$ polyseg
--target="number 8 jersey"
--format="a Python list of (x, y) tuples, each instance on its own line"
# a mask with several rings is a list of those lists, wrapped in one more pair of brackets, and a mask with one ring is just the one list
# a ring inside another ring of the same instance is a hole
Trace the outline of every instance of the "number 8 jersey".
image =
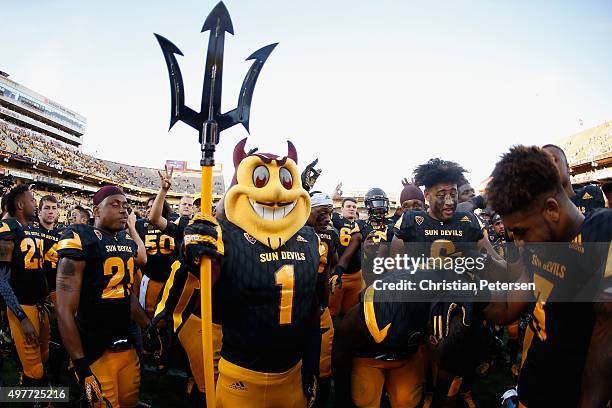
[(130, 310), (130, 296), (132, 292), (134, 265), (134, 258), (138, 247), (125, 231), (112, 235), (87, 225), (71, 225), (63, 234), (58, 245), (58, 254), (60, 259), (66, 257), (74, 260), (85, 261), (79, 306), (76, 318), (85, 355), (89, 363), (98, 359), (111, 345), (129, 344)]
[(258, 241), (240, 228), (226, 221), (221, 221), (224, 252), (221, 263), (221, 274), (213, 289), (213, 313), (223, 328), (222, 357), (230, 362), (246, 369), (263, 372), (284, 372), (295, 366), (302, 357), (304, 340), (308, 329), (308, 321), (312, 320), (313, 308), (317, 307), (315, 292), (320, 256), (319, 238), (311, 227), (303, 227), (280, 248), (273, 250)]

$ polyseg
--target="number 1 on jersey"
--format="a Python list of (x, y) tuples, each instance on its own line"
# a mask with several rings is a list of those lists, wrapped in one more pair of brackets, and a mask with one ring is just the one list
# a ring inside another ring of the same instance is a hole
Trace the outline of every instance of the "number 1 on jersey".
[(294, 285), (294, 265), (284, 265), (275, 272), (275, 279), (276, 285), (281, 287), (280, 311), (279, 324), (291, 324), (292, 318), (292, 309)]

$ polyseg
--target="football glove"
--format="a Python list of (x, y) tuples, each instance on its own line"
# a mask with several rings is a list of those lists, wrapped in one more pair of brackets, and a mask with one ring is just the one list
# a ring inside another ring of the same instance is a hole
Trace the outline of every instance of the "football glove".
[(185, 260), (189, 266), (198, 268), (201, 260), (201, 256), (208, 256), (212, 258), (219, 258), (223, 253), (223, 245), (221, 237), (221, 229), (216, 219), (209, 214), (199, 213), (193, 217), (185, 228), (183, 241)]
[(314, 161), (307, 165), (301, 175), (302, 186), (306, 191), (310, 191), (314, 185), (317, 179), (321, 175), (322, 170), (314, 168), (318, 162), (318, 158), (314, 160)]
[(431, 308), (430, 316), (432, 327), (432, 334), (438, 340), (448, 337), (450, 330), (450, 326), (452, 319), (452, 315), (455, 313), (459, 313), (461, 317), (461, 321), (462, 325), (467, 327), (471, 325), (472, 321), (473, 307), (472, 303), (438, 302)]
[(304, 395), (305, 395), (307, 404), (306, 405), (307, 408), (311, 408), (315, 406), (316, 397), (318, 385), (317, 381), (318, 379), (316, 375), (302, 375), (302, 383)]
[(331, 293), (333, 294), (336, 288), (341, 289), (342, 287), (342, 276), (345, 270), (345, 268), (339, 265), (337, 265), (334, 270), (330, 277), (329, 282), (329, 288)]
[(147, 328), (143, 330), (142, 338), (143, 346), (144, 351), (150, 354), (152, 354), (155, 360), (159, 361), (163, 352), (163, 345), (157, 328), (150, 324)]
[(86, 399), (88, 406), (93, 408), (103, 406), (101, 407), (112, 408), (112, 406), (102, 391), (101, 384), (92, 372), (89, 366), (86, 362), (84, 358), (79, 358), (81, 359), (74, 360), (73, 363), (77, 380), (83, 391), (84, 396)]

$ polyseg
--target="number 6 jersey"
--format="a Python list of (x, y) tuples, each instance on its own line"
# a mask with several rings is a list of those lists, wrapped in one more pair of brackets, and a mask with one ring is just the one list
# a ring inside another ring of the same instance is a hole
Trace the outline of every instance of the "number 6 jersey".
[(124, 230), (113, 236), (89, 225), (71, 225), (63, 234), (58, 245), (58, 253), (60, 260), (64, 257), (85, 262), (80, 294), (80, 300), (76, 320), (78, 326), (85, 355), (89, 363), (98, 359), (109, 346), (128, 344), (130, 321), (130, 296), (132, 292), (134, 265), (134, 257), (137, 251), (137, 246)]

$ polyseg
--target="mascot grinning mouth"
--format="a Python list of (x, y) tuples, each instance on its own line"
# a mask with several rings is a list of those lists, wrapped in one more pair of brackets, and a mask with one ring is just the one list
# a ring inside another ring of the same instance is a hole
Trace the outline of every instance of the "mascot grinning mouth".
[(249, 198), (249, 201), (255, 213), (260, 217), (264, 219), (273, 221), (282, 219), (290, 213), (293, 209), (297, 203), (297, 201), (286, 203), (261, 203), (256, 201)]
[(286, 156), (281, 156), (274, 154), (253, 152), (247, 153), (243, 150), (247, 139), (243, 139), (236, 146), (234, 150), (234, 162), (235, 172), (232, 184), (224, 198), (224, 209), (228, 221), (241, 228), (256, 240), (274, 250), (278, 249), (304, 226), (310, 213), (310, 198), (307, 191), (302, 188), (300, 173), (297, 167), (297, 152), (292, 143), (288, 141), (288, 151)]

